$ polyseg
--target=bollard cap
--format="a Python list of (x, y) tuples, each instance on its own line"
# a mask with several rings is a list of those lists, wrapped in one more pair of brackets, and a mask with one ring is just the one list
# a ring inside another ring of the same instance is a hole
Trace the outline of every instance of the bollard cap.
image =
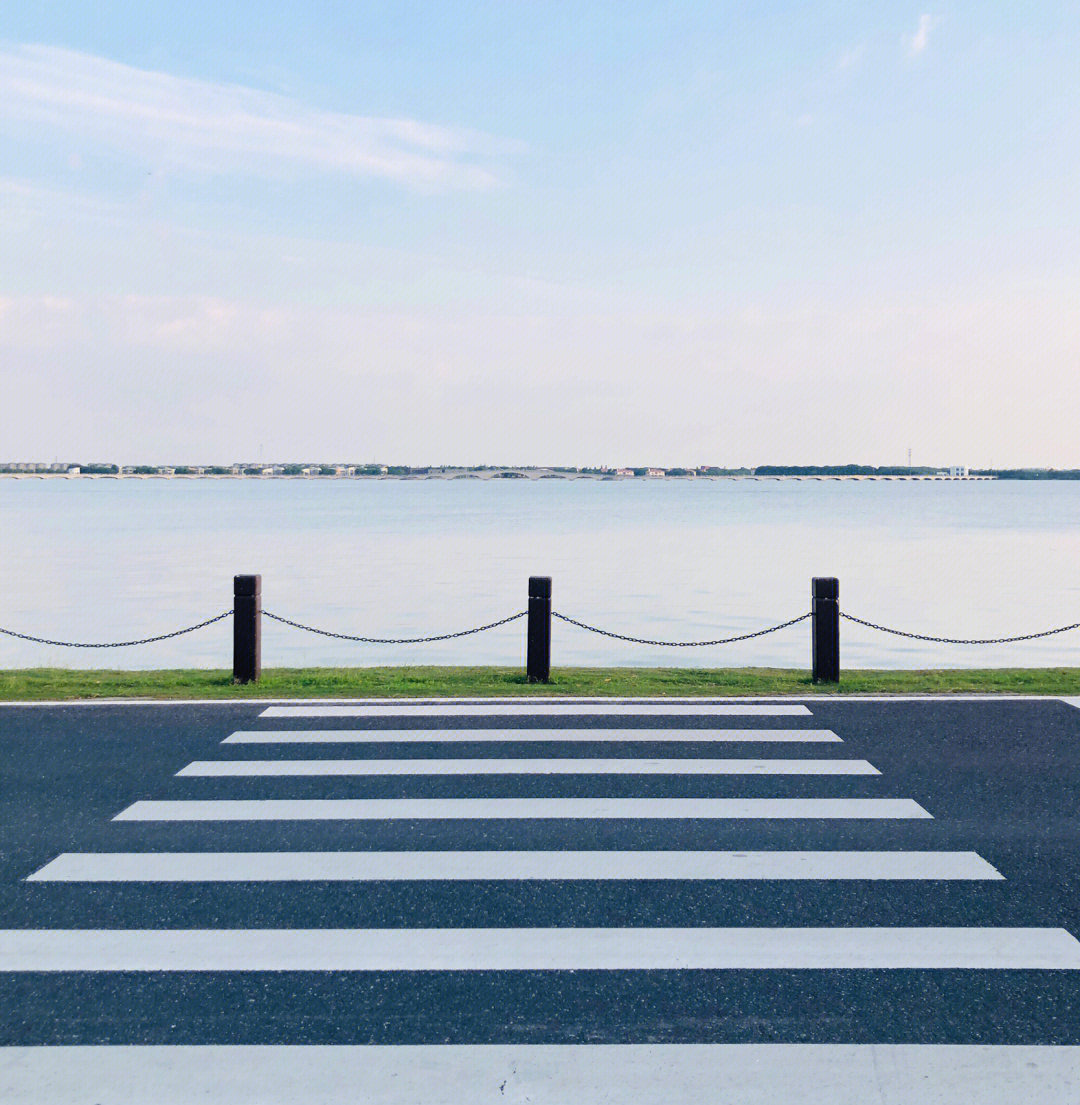
[(839, 585), (838, 578), (832, 577), (814, 577), (812, 581), (812, 597), (816, 599), (834, 600), (838, 600)]
[(528, 592), (529, 598), (535, 598), (550, 599), (552, 594), (552, 581), (551, 577), (535, 577), (529, 577)]
[(261, 575), (236, 575), (234, 578), (234, 596), (245, 597), (261, 595)]

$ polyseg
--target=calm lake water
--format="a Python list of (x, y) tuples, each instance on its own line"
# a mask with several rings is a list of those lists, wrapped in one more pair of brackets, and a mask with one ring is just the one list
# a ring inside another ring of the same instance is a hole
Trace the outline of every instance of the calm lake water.
[[(524, 609), (529, 574), (552, 575), (555, 609), (604, 628), (656, 639), (698, 639), (742, 632), (786, 620), (808, 609), (811, 576), (838, 575), (843, 610), (870, 620), (927, 634), (979, 637), (1024, 633), (1080, 620), (1080, 482), (905, 483), (673, 481), (22, 481), (0, 480), (0, 627), (67, 640), (110, 640), (145, 636), (194, 623), (230, 607), (234, 573), (262, 573), (265, 610), (331, 630), (386, 637), (427, 635), (467, 628)], [(321, 638), (265, 621), (264, 665), (523, 663), (524, 621), (497, 630), (441, 644), (373, 647)], [(808, 664), (809, 628), (806, 622), (757, 640), (715, 648), (669, 649), (610, 641), (555, 622), (554, 664), (699, 666)], [(1080, 631), (1019, 646), (939, 646), (887, 636), (844, 623), (841, 662), (849, 667), (1080, 665)], [(231, 623), (227, 621), (175, 640), (129, 649), (62, 649), (0, 637), (0, 665), (139, 668), (231, 665)]]

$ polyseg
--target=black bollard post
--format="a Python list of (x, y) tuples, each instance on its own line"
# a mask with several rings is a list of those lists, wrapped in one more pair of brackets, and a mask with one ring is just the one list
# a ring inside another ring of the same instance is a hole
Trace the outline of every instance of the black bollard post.
[(234, 579), (234, 642), (233, 681), (239, 683), (258, 682), (261, 672), (261, 575), (236, 575)]
[(837, 683), (840, 678), (838, 578), (825, 577), (812, 579), (812, 678), (814, 683), (830, 682)]
[(549, 682), (550, 674), (551, 608), (552, 581), (550, 577), (530, 577), (528, 587), (527, 665), (527, 682)]

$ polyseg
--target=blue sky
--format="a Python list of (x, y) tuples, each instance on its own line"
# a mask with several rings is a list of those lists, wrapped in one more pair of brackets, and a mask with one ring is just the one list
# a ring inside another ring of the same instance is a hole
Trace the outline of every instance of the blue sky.
[(910, 446), (916, 462), (1080, 465), (1074, 423), (1080, 404), (1080, 8), (1070, 4), (587, 4), (5, 4), (0, 20), (0, 364), (5, 390), (0, 436), (11, 459), (221, 460), (241, 457), (586, 463), (903, 462)]

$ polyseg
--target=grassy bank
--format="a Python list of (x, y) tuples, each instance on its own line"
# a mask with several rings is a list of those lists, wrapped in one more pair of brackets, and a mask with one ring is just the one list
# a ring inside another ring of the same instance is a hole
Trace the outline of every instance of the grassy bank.
[(61, 669), (27, 669), (0, 672), (0, 701), (99, 698), (190, 698), (426, 696), (565, 695), (595, 696), (792, 695), (851, 693), (1015, 693), (1080, 695), (1080, 668), (897, 671), (854, 670), (843, 673), (840, 686), (813, 686), (806, 670), (758, 668), (716, 669), (560, 668), (547, 685), (528, 685), (519, 669), (484, 667), (375, 667), (353, 668), (267, 669), (258, 685), (236, 686), (226, 670), (88, 671)]

